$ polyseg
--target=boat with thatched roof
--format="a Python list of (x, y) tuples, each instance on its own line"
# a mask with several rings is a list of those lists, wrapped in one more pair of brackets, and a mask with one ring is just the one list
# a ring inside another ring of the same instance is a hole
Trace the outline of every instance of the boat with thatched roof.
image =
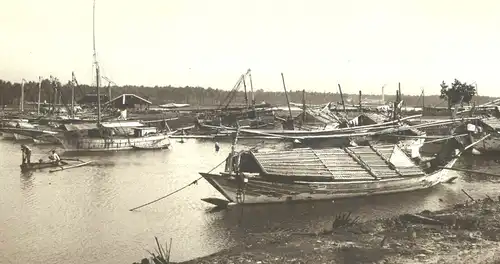
[[(325, 200), (412, 191), (429, 188), (438, 184), (449, 181), (451, 178), (441, 166), (448, 168), (452, 167), (461, 153), (454, 149), (452, 144), (444, 144), (447, 151), (442, 151), (434, 160), (419, 163), (414, 161), (397, 145), (364, 146), (326, 149), (317, 149), (305, 148), (282, 151), (260, 152), (253, 150), (230, 154), (226, 162), (226, 171), (219, 174), (199, 173), (205, 179), (227, 199), (226, 203), (250, 204), (263, 203), (274, 203), (296, 201)], [(216, 205), (224, 204), (223, 200), (212, 198), (203, 200)]]

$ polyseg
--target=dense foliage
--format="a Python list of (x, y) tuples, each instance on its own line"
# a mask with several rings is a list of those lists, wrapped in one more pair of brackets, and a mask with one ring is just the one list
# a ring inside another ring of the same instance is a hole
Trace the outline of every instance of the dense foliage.
[(463, 106), (464, 103), (470, 104), (471, 101), (474, 95), (476, 95), (476, 88), (474, 85), (460, 82), (459, 80), (455, 79), (453, 83), (451, 83), (451, 87), (443, 81), (440, 86), (441, 86), (441, 93), (440, 98), (447, 101), (448, 105), (448, 108), (450, 108), (454, 105), (459, 104)]
[[(150, 87), (126, 85), (124, 86), (111, 86), (112, 93), (112, 97), (120, 95), (124, 93), (132, 93), (152, 101), (154, 105), (168, 103), (188, 103), (194, 105), (226, 105), (225, 100), (231, 91), (211, 88), (191, 87), (174, 87), (170, 86), (160, 87)], [(62, 84), (56, 79), (50, 80), (46, 79), (41, 82), (41, 102), (52, 103), (56, 97), (56, 102), (69, 104), (71, 96), (71, 83)], [(7, 105), (18, 104), (21, 94), (21, 84), (0, 80), (0, 105)], [(340, 102), (341, 98), (336, 89), (332, 87), (332, 93), (314, 92), (306, 92), (306, 104), (319, 104), (331, 102)], [(286, 104), (286, 99), (283, 92), (268, 92), (260, 89), (255, 91), (255, 99), (256, 103), (260, 103), (264, 101), (268, 103), (282, 105)], [(30, 81), (25, 83), (25, 102), (36, 102), (38, 99), (38, 82)], [(451, 89), (446, 89), (445, 98), (451, 98), (453, 103), (455, 99), (455, 92), (448, 91), (462, 91), (464, 86), (468, 92), (470, 85), (457, 82), (458, 84), (453, 83)], [(421, 96), (413, 96), (405, 95), (403, 86), (403, 96), (404, 104), (408, 106), (422, 106), (422, 100)], [(89, 93), (95, 93), (95, 87), (91, 87), (87, 85), (78, 85), (75, 89), (75, 96), (76, 100)], [(430, 95), (425, 97), (425, 105), (445, 106), (439, 96), (435, 95)], [(302, 90), (296, 91), (289, 91), (289, 98), (291, 102), (298, 103), (302, 103)], [(343, 95), (347, 105), (359, 105), (359, 98), (357, 94)], [(243, 104), (245, 101), (243, 91), (239, 91), (233, 96), (232, 104)], [(378, 95), (363, 94), (363, 100), (371, 100), (378, 103), (381, 97)], [(479, 97), (475, 99), (479, 103), (488, 102), (492, 98), (486, 97)], [(386, 95), (385, 99), (387, 102), (395, 100), (395, 95)], [(474, 94), (470, 92), (470, 96), (464, 96), (464, 102), (469, 102)], [(106, 84), (101, 90), (101, 93), (106, 94), (108, 93)], [(63, 96), (54, 96), (55, 91), (59, 91)]]

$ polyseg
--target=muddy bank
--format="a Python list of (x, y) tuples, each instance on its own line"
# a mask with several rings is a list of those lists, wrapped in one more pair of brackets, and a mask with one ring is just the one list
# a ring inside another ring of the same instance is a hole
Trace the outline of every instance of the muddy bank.
[(258, 234), (249, 234), (243, 245), (231, 248), (212, 255), (182, 263), (186, 264), (205, 263), (388, 263), (500, 263), (500, 214), (500, 202), (496, 199), (487, 198), (479, 200), (471, 200), (448, 209), (434, 212), (426, 211), (416, 214), (407, 214), (392, 218), (351, 224), (353, 217), (349, 217), (350, 221), (337, 221), (333, 228), (334, 217), (332, 217), (332, 227), (312, 233), (279, 232)]

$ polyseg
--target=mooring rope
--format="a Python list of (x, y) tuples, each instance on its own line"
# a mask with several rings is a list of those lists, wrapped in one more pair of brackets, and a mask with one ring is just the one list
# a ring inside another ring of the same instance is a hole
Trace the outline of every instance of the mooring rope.
[[(170, 196), (192, 185), (198, 184), (197, 183), (198, 181), (204, 177), (200, 177), (188, 184), (170, 193), (157, 199), (147, 203), (131, 209), (128, 211), (133, 211), (135, 210), (151, 204), (161, 200)], [(210, 173), (221, 165), (227, 160), (225, 159), (222, 161), (217, 165), (209, 171), (206, 173)], [(258, 144), (251, 148), (249, 149), (252, 150), (258, 147), (259, 144)], [(242, 151), (238, 152), (241, 153)]]
[[(198, 181), (204, 177), (199, 177), (199, 178), (188, 184), (166, 195), (157, 199), (142, 205), (131, 209), (128, 211), (133, 211), (135, 210), (151, 204), (161, 200), (170, 196), (192, 185), (197, 184)], [(211, 169), (208, 173), (210, 173), (217, 168), (227, 160), (224, 159), (223, 161), (218, 164), (218, 165)]]

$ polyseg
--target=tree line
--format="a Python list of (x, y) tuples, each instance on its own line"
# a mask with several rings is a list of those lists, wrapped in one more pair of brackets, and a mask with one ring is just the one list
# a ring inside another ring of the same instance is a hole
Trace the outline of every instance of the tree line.
[[(135, 94), (149, 100), (155, 105), (170, 103), (184, 103), (203, 106), (214, 105), (225, 106), (229, 101), (229, 105), (240, 104), (245, 104), (245, 93), (240, 90), (235, 92), (218, 89), (187, 86), (183, 87), (163, 86), (147, 87), (143, 86), (125, 85), (123, 86), (111, 86), (112, 98), (125, 93)], [(449, 88), (443, 81), (441, 95), (428, 95), (424, 97), (416, 95), (405, 95), (402, 89), (403, 101), (406, 106), (422, 106), (423, 102), (427, 106), (449, 106), (456, 102), (465, 103), (471, 102), (476, 92), (472, 85), (455, 80)], [(56, 78), (41, 80), (40, 102), (66, 104), (71, 103), (71, 91), (74, 84), (75, 102), (87, 94), (96, 93), (96, 88), (88, 85), (78, 85), (71, 82), (63, 84)], [(16, 83), (0, 80), (0, 105), (15, 105), (20, 103), (22, 83)], [(255, 103), (265, 102), (275, 105), (286, 105), (286, 98), (284, 92), (273, 92), (260, 89), (254, 92)], [(341, 101), (340, 93), (311, 92), (306, 90), (305, 95), (306, 104), (321, 104)], [(24, 83), (24, 94), (25, 102), (38, 102), (39, 82), (29, 81)], [(302, 90), (288, 92), (289, 101), (302, 104), (303, 96)], [(344, 94), (344, 99), (347, 105), (359, 105), (359, 94)], [(362, 101), (371, 101), (375, 102), (380, 101), (382, 95), (368, 94), (362, 94)], [(474, 101), (479, 104), (491, 101), (494, 98), (483, 96), (475, 96)], [(385, 95), (385, 102), (391, 102), (396, 99), (395, 94)], [(108, 94), (108, 86), (104, 85), (101, 90), (101, 94)], [(251, 95), (247, 94), (247, 100), (251, 102)]]

